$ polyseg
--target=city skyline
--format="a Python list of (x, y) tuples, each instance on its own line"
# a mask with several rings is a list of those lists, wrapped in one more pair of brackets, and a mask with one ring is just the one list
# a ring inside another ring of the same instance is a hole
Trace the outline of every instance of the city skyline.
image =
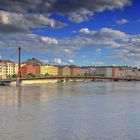
[[(49, 63), (60, 64), (92, 65), (128, 65), (140, 67), (140, 61), (139, 63), (140, 53), (140, 27), (139, 29), (140, 21), (140, 16), (138, 12), (140, 3), (138, 0), (119, 0), (115, 1), (111, 0), (99, 0), (101, 1), (91, 0), (84, 1), (78, 0), (51, 0), (53, 1), (47, 0), (46, 1), (40, 0), (36, 0), (33, 2), (30, 0), (23, 1), (19, 1), (7, 0), (8, 1), (1, 0), (0, 5), (0, 52), (6, 60), (9, 56), (6, 54), (11, 54), (10, 57), (15, 55), (18, 47), (20, 45), (22, 49), (22, 61), (32, 57), (35, 57), (41, 60), (43, 60)], [(12, 59), (17, 59), (17, 56)]]

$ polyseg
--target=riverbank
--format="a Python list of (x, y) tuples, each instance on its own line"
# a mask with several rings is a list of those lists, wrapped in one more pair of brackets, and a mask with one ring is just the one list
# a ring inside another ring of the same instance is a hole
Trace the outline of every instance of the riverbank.
[[(88, 82), (109, 82), (107, 81), (114, 82), (112, 81), (116, 82), (115, 81), (119, 82), (119, 80), (105, 79), (82, 79), (84, 78), (80, 79), (74, 79), (66, 78), (64, 79), (25, 79), (20, 81), (22, 82), (15, 81), (17, 80), (13, 81), (5, 81), (1, 82), (0, 86), (11, 86), (24, 85), (28, 85), (41, 84), (56, 83), (64, 83), (79, 82), (85, 82), (83, 83)], [(127, 81), (125, 80), (121, 79), (123, 80), (120, 81)], [(129, 81), (130, 81), (132, 80), (127, 80)]]

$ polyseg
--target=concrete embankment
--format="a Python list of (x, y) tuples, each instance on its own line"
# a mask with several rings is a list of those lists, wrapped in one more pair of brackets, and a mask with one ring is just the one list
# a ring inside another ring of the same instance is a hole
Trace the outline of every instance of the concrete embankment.
[(56, 83), (62, 83), (77, 82), (92, 82), (105, 81), (109, 81), (111, 80), (106, 80), (100, 79), (102, 80), (95, 79), (91, 80), (93, 79), (69, 79), (65, 78), (67, 79), (25, 79), (20, 81), (22, 82), (17, 81), (13, 81), (3, 84), (6, 86), (10, 85), (8, 86), (26, 85), (41, 84)]
[(53, 83), (57, 83), (58, 80), (54, 79), (53, 80), (51, 79), (52, 80), (48, 79), (41, 80), (43, 79), (39, 80), (22, 80), (21, 85), (29, 85), (36, 84), (40, 84)]
[[(22, 80), (20, 83), (20, 85), (26, 85), (41, 84), (56, 83), (60, 83), (75, 82), (83, 82), (86, 80), (82, 79), (72, 79), (74, 80), (70, 79), (40, 79), (42, 80), (38, 79), (39, 80), (35, 79), (37, 80), (31, 79), (30, 80), (28, 79), (26, 80)], [(15, 82), (11, 82), (10, 85), (11, 86), (17, 86), (18, 85), (17, 81), (13, 81)]]

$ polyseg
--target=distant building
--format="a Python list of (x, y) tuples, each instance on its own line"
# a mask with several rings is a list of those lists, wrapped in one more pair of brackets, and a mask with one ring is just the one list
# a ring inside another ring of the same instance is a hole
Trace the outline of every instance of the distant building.
[(55, 76), (58, 75), (58, 67), (54, 66), (50, 66), (46, 65), (48, 66), (45, 65), (44, 66), (40, 66), (40, 74), (46, 74)]
[(133, 70), (133, 68), (129, 67), (121, 67), (120, 70), (120, 76), (123, 77), (135, 77), (136, 74), (135, 73)]
[(45, 66), (40, 66), (40, 74), (44, 74), (44, 76), (47, 72), (48, 74), (48, 66), (44, 65)]
[(120, 77), (121, 76), (121, 72), (119, 67), (113, 67), (113, 72), (112, 76), (115, 77)]
[(29, 59), (26, 61), (22, 63), (28, 64), (29, 63), (35, 65), (42, 65), (44, 63), (39, 60), (35, 58), (31, 58), (33, 59)]
[(137, 71), (135, 71), (135, 74), (137, 78), (140, 78), (140, 69), (137, 69)]
[(24, 76), (30, 74), (30, 73), (35, 74), (40, 74), (40, 66), (36, 65), (31, 64), (33, 63), (29, 63), (24, 65), (21, 67), (21, 75)]
[(18, 74), (18, 65), (14, 62), (11, 60), (0, 60), (0, 79), (6, 79), (11, 78), (14, 74)]
[(85, 66), (81, 67), (80, 68), (80, 75), (89, 75), (89, 71), (88, 67), (83, 67)]
[(61, 66), (59, 67), (58, 68), (58, 74), (64, 76), (70, 76), (71, 74), (71, 68), (70, 68), (67, 66)]
[(96, 74), (97, 75), (101, 75), (111, 77), (113, 74), (113, 68), (111, 67), (101, 66), (103, 67), (96, 67), (95, 75)]
[(80, 75), (80, 68), (78, 67), (71, 67), (71, 75), (74, 76)]
[(96, 67), (90, 67), (88, 68), (89, 74), (90, 75), (96, 75)]

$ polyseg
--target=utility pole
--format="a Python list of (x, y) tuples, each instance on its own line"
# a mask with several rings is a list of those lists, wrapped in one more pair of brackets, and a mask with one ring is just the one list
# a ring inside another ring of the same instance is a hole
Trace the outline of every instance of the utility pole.
[(18, 51), (18, 79), (22, 78), (21, 77), (21, 48), (19, 46)]

